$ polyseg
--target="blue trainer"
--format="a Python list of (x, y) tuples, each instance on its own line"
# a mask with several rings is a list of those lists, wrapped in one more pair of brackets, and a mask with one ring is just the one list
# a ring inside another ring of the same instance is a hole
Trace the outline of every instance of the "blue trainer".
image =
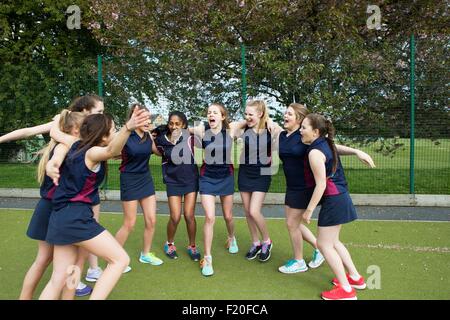
[(92, 287), (91, 287), (87, 285), (82, 282), (80, 282), (77, 287), (77, 288), (75, 292), (75, 296), (77, 297), (81, 297), (86, 296), (91, 294), (93, 290)]

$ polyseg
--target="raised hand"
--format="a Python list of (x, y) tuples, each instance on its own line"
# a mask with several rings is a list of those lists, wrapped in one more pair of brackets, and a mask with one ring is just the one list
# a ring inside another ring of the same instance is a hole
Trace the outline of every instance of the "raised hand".
[(143, 109), (140, 109), (136, 106), (131, 117), (127, 123), (126, 124), (127, 129), (131, 131), (135, 130), (135, 129), (144, 125), (150, 120), (150, 114), (147, 110)]

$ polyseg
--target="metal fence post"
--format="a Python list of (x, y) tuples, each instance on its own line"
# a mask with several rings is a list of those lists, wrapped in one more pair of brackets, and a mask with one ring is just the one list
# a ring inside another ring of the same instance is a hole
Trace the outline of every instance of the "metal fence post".
[(103, 56), (99, 55), (97, 57), (98, 76), (98, 95), (101, 97), (103, 97), (103, 84), (102, 67), (102, 57)]
[(412, 34), (410, 38), (410, 194), (415, 195), (415, 183), (414, 170), (415, 162), (414, 164), (415, 152), (415, 100), (415, 43), (414, 34)]

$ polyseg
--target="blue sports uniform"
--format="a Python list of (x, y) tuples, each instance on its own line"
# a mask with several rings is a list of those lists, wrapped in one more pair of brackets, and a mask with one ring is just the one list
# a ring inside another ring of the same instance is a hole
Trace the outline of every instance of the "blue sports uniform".
[(194, 135), (185, 134), (188, 132), (184, 131), (182, 135), (175, 144), (168, 140), (167, 135), (161, 135), (156, 138), (155, 142), (162, 155), (162, 165), (163, 181), (166, 185), (167, 196), (179, 196), (198, 191), (198, 168), (194, 159)]
[(281, 131), (279, 138), (279, 156), (283, 164), (283, 169), (286, 179), (286, 186), (285, 205), (286, 205), (292, 208), (301, 209), (306, 209), (310, 200), (312, 194), (313, 188), (307, 186), (304, 179), (305, 171), (304, 162), (308, 146), (301, 141), (301, 135), (298, 129), (288, 136), (286, 131)]
[(152, 141), (148, 133), (145, 133), (142, 139), (134, 130), (130, 135), (121, 153), (122, 161), (119, 169), (120, 171), (120, 184), (121, 200), (126, 201), (139, 200), (155, 194), (155, 190), (153, 181), (148, 164), (152, 151)]
[[(313, 150), (318, 150), (324, 154), (326, 158), (325, 166), (327, 179), (326, 182), (326, 187), (321, 202), (321, 208), (319, 216), (318, 226), (322, 227), (339, 225), (350, 222), (357, 219), (357, 214), (350, 197), (344, 172), (339, 156), (335, 174), (332, 172), (333, 154), (331, 149), (326, 139), (322, 137), (320, 137), (313, 142), (308, 148), (307, 155)], [(307, 156), (305, 166), (306, 164), (307, 173), (305, 177), (306, 183), (308, 187), (312, 188), (315, 186), (315, 182)]]
[(266, 129), (262, 134), (257, 134), (253, 129), (246, 127), (243, 134), (244, 148), (241, 155), (238, 178), (238, 189), (242, 192), (268, 192), (271, 181), (270, 169), (271, 163), (271, 133)]
[[(51, 213), (53, 209), (52, 200), (56, 187), (51, 179), (45, 174), (44, 180), (40, 188), (40, 199), (36, 206), (30, 221), (27, 231), (27, 236), (33, 239), (38, 240), (45, 241), (46, 236), (50, 217)], [(54, 148), (50, 153), (49, 158), (53, 157)]]
[(95, 171), (90, 170), (85, 163), (86, 150), (81, 152), (77, 149), (80, 143), (78, 140), (70, 149), (60, 170), (61, 174), (58, 187), (56, 189), (52, 200), (53, 208), (50, 219), (46, 239), (50, 244), (59, 245), (64, 245), (71, 244), (91, 239), (104, 231), (104, 228), (98, 224), (93, 217), (92, 207), (98, 199), (98, 188), (104, 179), (106, 170), (106, 163), (101, 162)]
[(226, 129), (222, 129), (222, 131), (214, 135), (207, 124), (205, 128), (205, 135), (202, 142), (202, 146), (205, 151), (205, 158), (202, 166), (200, 170), (199, 187), (200, 194), (225, 196), (226, 195), (232, 195), (234, 192), (234, 168), (231, 160), (232, 140)]

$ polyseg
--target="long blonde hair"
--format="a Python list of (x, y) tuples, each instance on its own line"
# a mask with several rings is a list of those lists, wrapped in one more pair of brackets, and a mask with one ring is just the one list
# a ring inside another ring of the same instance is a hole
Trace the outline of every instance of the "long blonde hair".
[(262, 129), (266, 129), (266, 126), (268, 118), (268, 109), (264, 101), (262, 100), (251, 100), (247, 102), (246, 107), (251, 107), (256, 108), (257, 112), (261, 113), (262, 115), (259, 122), (258, 127), (258, 132)]
[[(85, 116), (82, 112), (72, 112), (66, 109), (65, 109), (60, 113), (59, 127), (62, 132), (69, 134), (74, 127), (80, 128)], [(42, 155), (38, 166), (37, 179), (41, 185), (44, 181), (46, 173), (46, 166), (50, 158), (50, 154), (51, 152), (57, 144), (56, 140), (51, 139), (51, 141), (42, 149), (38, 152)]]

